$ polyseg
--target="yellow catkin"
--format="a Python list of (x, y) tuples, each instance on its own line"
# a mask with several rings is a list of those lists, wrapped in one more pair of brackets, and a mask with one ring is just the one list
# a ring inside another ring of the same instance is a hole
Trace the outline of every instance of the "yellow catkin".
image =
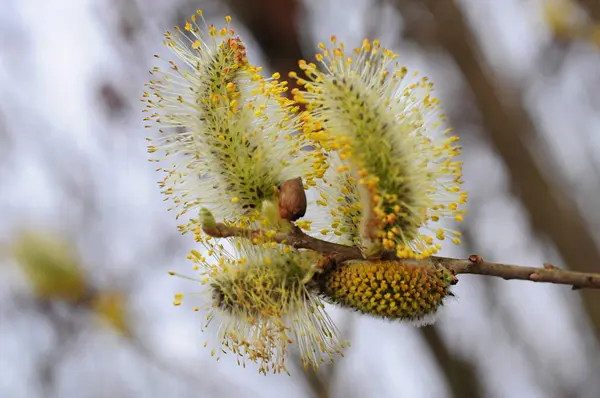
[(374, 262), (358, 261), (334, 268), (317, 277), (317, 283), (320, 294), (327, 300), (343, 307), (353, 309), (362, 313), (385, 319), (395, 320), (422, 321), (436, 313), (446, 297), (453, 295), (449, 290), (455, 277), (444, 267), (422, 266), (400, 261), (378, 261)]

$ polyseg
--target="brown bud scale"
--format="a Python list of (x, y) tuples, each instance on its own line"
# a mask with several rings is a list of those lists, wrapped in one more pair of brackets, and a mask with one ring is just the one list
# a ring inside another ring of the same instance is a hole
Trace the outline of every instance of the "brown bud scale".
[(307, 206), (307, 200), (301, 177), (296, 178), (285, 181), (279, 188), (279, 197), (278, 202), (280, 217), (283, 219), (290, 221), (295, 221), (305, 215)]

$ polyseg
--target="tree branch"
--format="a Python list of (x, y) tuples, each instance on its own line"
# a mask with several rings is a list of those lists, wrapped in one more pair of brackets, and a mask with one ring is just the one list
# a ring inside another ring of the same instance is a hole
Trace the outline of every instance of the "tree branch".
[[(297, 249), (309, 249), (322, 254), (328, 256), (332, 262), (339, 264), (345, 261), (363, 258), (360, 250), (356, 247), (347, 246), (321, 240), (310, 236), (303, 232), (300, 228), (294, 226), (290, 232), (277, 232), (268, 238), (271, 241), (288, 245)], [(256, 240), (267, 239), (267, 232), (259, 229), (247, 229), (226, 225), (218, 222), (215, 226), (207, 227), (203, 226), (203, 231), (208, 235), (216, 238), (241, 237)]]
[(466, 359), (456, 355), (451, 351), (449, 346), (443, 340), (438, 326), (434, 325), (429, 325), (419, 329), (423, 337), (428, 344), (432, 354), (445, 374), (445, 377), (451, 392), (451, 397), (456, 398), (462, 398), (466, 397), (473, 398), (477, 398), (485, 396), (480, 380), (477, 376), (475, 364)]
[(589, 15), (596, 23), (600, 23), (600, 3), (596, 0), (576, 0), (576, 1), (580, 6), (581, 7), (587, 11)]
[(549, 264), (544, 264), (543, 268), (521, 266), (496, 263), (484, 261), (482, 257), (477, 255), (472, 255), (467, 259), (456, 259), (441, 257), (431, 257), (430, 261), (435, 264), (443, 266), (451, 271), (455, 274), (471, 274), (484, 275), (498, 277), (508, 280), (524, 280), (536, 282), (542, 282), (567, 285), (571, 285), (574, 289), (589, 288), (600, 289), (600, 274), (577, 272), (575, 271), (563, 270)]
[[(403, 259), (402, 261), (423, 266), (443, 266), (456, 275), (461, 274), (472, 274), (498, 277), (508, 280), (523, 280), (535, 282), (542, 282), (566, 285), (570, 285), (575, 289), (589, 288), (594, 289), (600, 289), (600, 274), (579, 272), (564, 270), (545, 263), (543, 268), (529, 267), (488, 262), (478, 255), (472, 255), (467, 259), (458, 259), (443, 257), (431, 257), (423, 260)], [(275, 242), (285, 244), (298, 249), (309, 249), (327, 256), (328, 261), (324, 266), (329, 264), (340, 265), (345, 261), (354, 260), (365, 260), (359, 248), (337, 244), (321, 240), (308, 235), (295, 226), (290, 232), (276, 232), (272, 234), (259, 229), (246, 229), (218, 223), (209, 227), (202, 227), (205, 233), (216, 238), (239, 237), (255, 240), (261, 240), (268, 239)], [(395, 259), (393, 255), (386, 253), (385, 259)]]

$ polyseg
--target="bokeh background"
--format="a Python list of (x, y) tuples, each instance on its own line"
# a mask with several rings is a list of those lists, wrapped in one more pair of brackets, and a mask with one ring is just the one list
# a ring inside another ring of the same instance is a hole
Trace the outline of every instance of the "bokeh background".
[(444, 308), (435, 326), (422, 328), (361, 317), (348, 311), (332, 310), (333, 316), (353, 344), (346, 357), (316, 373), (304, 373), (295, 355), (290, 366), (293, 375), (258, 375), (256, 368), (242, 369), (226, 356), (217, 363), (202, 346), (201, 315), (171, 305), (174, 292), (198, 289), (192, 282), (167, 276), (167, 270), (188, 270), (185, 255), (193, 246), (192, 238), (180, 236), (155, 183), (160, 178), (147, 159), (140, 97), (156, 54), (166, 54), (160, 35), (201, 7), (207, 19), (220, 23), (227, 14), (247, 44), (253, 62), (264, 65), (267, 72), (297, 70), (297, 59), (311, 59), (319, 43), (334, 33), (350, 47), (359, 45), (364, 37), (376, 38), (400, 54), (401, 62), (433, 79), (451, 122), (464, 146), (465, 178), (470, 197), (467, 220), (459, 226), (466, 239), (461, 248), (447, 248), (443, 254), (463, 257), (475, 252), (492, 261), (538, 266), (545, 262), (580, 271), (600, 272), (600, 4), (599, 0), (99, 0), (0, 0), (0, 398), (60, 397), (88, 398), (121, 397), (454, 397), (566, 397), (600, 398), (600, 293), (526, 282), (497, 280), (478, 276), (462, 276), (455, 290), (457, 298)]

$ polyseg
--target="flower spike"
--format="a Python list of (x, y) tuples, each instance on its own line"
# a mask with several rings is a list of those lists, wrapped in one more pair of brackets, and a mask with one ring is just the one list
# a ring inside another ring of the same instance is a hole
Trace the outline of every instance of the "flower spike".
[[(162, 135), (157, 143), (149, 145), (149, 152), (162, 152), (164, 156), (159, 160), (169, 162), (171, 166), (159, 169), (165, 176), (160, 185), (178, 210), (178, 217), (201, 206), (208, 207), (217, 219), (227, 218), (235, 223), (247, 224), (259, 217), (263, 200), (275, 200), (276, 188), (285, 181), (303, 174), (302, 163), (297, 154), (299, 144), (290, 137), (296, 128), (293, 102), (282, 95), (287, 89), (286, 83), (260, 76), (259, 69), (248, 62), (244, 44), (229, 26), (230, 17), (225, 27), (218, 29), (213, 25), (199, 27), (195, 16), (182, 28), (176, 27), (174, 33), (165, 33), (165, 43), (184, 65), (168, 61), (168, 69), (155, 68), (151, 73), (154, 79), (147, 85), (150, 89), (141, 100), (146, 103), (147, 120), (154, 121)], [(197, 225), (191, 223), (181, 226), (183, 233), (193, 229)]]
[[(201, 262), (203, 277), (200, 282), (207, 287), (209, 297), (204, 306), (206, 313), (207, 326), (213, 322), (218, 322), (217, 345), (239, 357), (240, 365), (245, 366), (246, 361), (258, 363), (260, 373), (287, 371), (285, 362), (289, 347), (293, 344), (298, 344), (304, 365), (315, 368), (327, 360), (331, 362), (336, 355), (341, 355), (345, 344), (341, 341), (338, 330), (323, 308), (323, 304), (316, 294), (310, 290), (309, 284), (315, 271), (314, 265), (319, 260), (316, 253), (275, 248), (269, 249), (251, 244), (248, 240), (235, 241), (236, 257), (221, 260), (218, 265)], [(182, 296), (178, 295), (175, 302), (180, 303)]]
[[(439, 107), (439, 100), (433, 96), (433, 84), (426, 78), (416, 79), (417, 74), (409, 76), (406, 68), (396, 62), (396, 55), (378, 43), (365, 40), (352, 56), (347, 55), (343, 46), (334, 39), (332, 49), (320, 44), (322, 52), (315, 57), (321, 65), (300, 61), (299, 65), (308, 79), (297, 77), (298, 83), (305, 89), (293, 91), (296, 102), (306, 105), (307, 110), (302, 117), (305, 135), (326, 154), (338, 153), (343, 165), (347, 165), (356, 181), (349, 189), (361, 198), (361, 219), (358, 227), (366, 256), (378, 256), (384, 251), (394, 250), (398, 256), (405, 258), (424, 258), (437, 252), (441, 246), (433, 239), (444, 240), (447, 229), (433, 226), (443, 218), (452, 218), (460, 222), (465, 211), (458, 208), (466, 202), (466, 194), (461, 188), (462, 181), (461, 162), (456, 159), (461, 149), (456, 144), (458, 138), (442, 127), (446, 120)], [(459, 234), (451, 231), (453, 242), (459, 243)], [(317, 157), (315, 163), (322, 168), (323, 160)], [(433, 234), (424, 233), (428, 228)]]

